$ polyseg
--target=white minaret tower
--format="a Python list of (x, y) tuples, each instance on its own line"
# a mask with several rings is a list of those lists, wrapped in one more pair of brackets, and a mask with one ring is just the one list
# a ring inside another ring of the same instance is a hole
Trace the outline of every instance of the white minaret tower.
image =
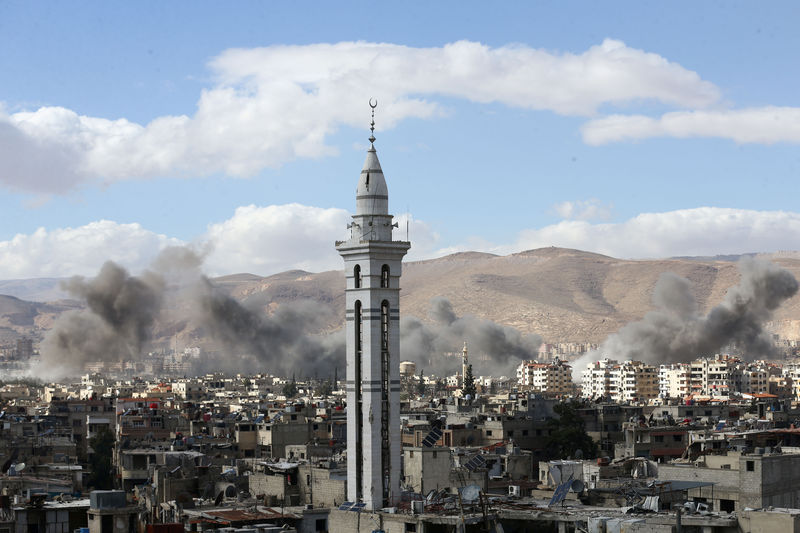
[(347, 500), (364, 502), (367, 509), (379, 509), (397, 502), (400, 494), (399, 481), (401, 451), (399, 409), (399, 287), (402, 259), (410, 247), (410, 242), (392, 240), (393, 221), (388, 211), (388, 190), (374, 145), (374, 110), (377, 104), (370, 101), (372, 112), (370, 145), (357, 187), (356, 212), (351, 223), (349, 240), (335, 243), (337, 250), (344, 259), (346, 280), (347, 410), (347, 463), (348, 475)]
[(461, 381), (462, 389), (465, 384), (465, 380), (467, 372), (468, 364), (468, 356), (467, 343), (465, 340), (462, 352), (462, 368)]

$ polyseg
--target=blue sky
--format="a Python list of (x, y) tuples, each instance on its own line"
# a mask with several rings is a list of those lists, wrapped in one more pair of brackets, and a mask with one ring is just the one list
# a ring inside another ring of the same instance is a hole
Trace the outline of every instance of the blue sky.
[(94, 273), (106, 258), (140, 270), (165, 246), (187, 243), (207, 252), (206, 268), (213, 275), (244, 271), (265, 275), (290, 268), (321, 270), (340, 266), (331, 241), (343, 237), (367, 143), (370, 95), (378, 98), (376, 144), (389, 185), (391, 210), (405, 222), (409, 212), (413, 260), (472, 248), (504, 254), (540, 246), (568, 246), (624, 257), (653, 257), (800, 249), (800, 215), (796, 206), (800, 168), (800, 81), (794, 57), (800, 46), (797, 3), (623, 2), (509, 2), (491, 6), (476, 2), (403, 3), (401, 8), (373, 3), (173, 2), (1, 2), (0, 20), (0, 279)]

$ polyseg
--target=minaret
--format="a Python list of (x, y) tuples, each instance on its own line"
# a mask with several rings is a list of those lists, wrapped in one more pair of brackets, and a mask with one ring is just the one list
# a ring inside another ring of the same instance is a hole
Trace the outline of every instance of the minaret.
[(392, 240), (393, 221), (388, 211), (388, 190), (374, 145), (374, 110), (377, 104), (370, 101), (372, 112), (370, 145), (358, 183), (356, 199), (356, 213), (351, 224), (349, 240), (335, 243), (337, 250), (344, 259), (346, 280), (346, 359), (348, 500), (365, 502), (367, 509), (378, 509), (395, 504), (400, 497), (399, 478), (401, 453), (399, 407), (399, 302), (402, 259), (410, 247), (410, 242)]
[(465, 340), (462, 352), (462, 375), (461, 373), (462, 389), (464, 385), (467, 372), (468, 364), (468, 360), (467, 343)]

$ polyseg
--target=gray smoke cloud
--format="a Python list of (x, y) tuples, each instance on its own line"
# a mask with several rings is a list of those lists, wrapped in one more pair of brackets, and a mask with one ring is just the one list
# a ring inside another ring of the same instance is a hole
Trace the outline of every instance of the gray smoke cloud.
[(66, 375), (81, 371), (85, 363), (91, 361), (119, 361), (137, 359), (149, 341), (152, 333), (152, 327), (161, 307), (164, 288), (163, 278), (157, 274), (149, 271), (138, 277), (131, 276), (125, 269), (110, 261), (105, 263), (95, 278), (74, 277), (61, 286), (72, 295), (86, 302), (86, 309), (67, 312), (60, 316), (43, 340), (41, 348), (42, 363), (36, 374), (47, 376)]
[(218, 370), (245, 372), (265, 371), (286, 376), (298, 371), (303, 376), (325, 377), (333, 374), (336, 367), (344, 377), (345, 361), (345, 344), (343, 331), (326, 334), (314, 334), (329, 322), (333, 312), (329, 307), (306, 301), (280, 305), (271, 315), (247, 307), (212, 284), (209, 280), (203, 278), (195, 287), (195, 298), (198, 303), (195, 318), (223, 352), (233, 356), (205, 360), (203, 366)]
[(171, 247), (163, 251), (146, 272), (136, 277), (112, 261), (105, 263), (95, 278), (74, 277), (62, 286), (72, 296), (85, 302), (87, 308), (65, 313), (58, 318), (41, 344), (42, 363), (35, 373), (50, 378), (73, 376), (83, 372), (86, 362), (135, 362), (143, 360), (150, 348), (157, 319), (165, 319), (199, 329), (218, 349), (204, 355), (195, 367), (195, 372), (265, 372), (288, 375), (296, 371), (305, 376), (328, 376), (336, 366), (344, 376), (345, 354), (343, 333), (317, 334), (330, 320), (332, 309), (312, 302), (297, 302), (281, 305), (269, 316), (263, 309), (247, 307), (217, 287), (201, 273), (203, 254), (186, 247)]
[(776, 351), (768, 333), (762, 328), (778, 307), (798, 292), (798, 282), (790, 272), (767, 261), (745, 257), (737, 263), (741, 276), (739, 284), (729, 289), (724, 299), (705, 316), (699, 314), (689, 281), (672, 273), (662, 273), (655, 287), (652, 299), (656, 309), (646, 314), (642, 320), (628, 324), (605, 340), (599, 350), (586, 354), (575, 362), (573, 373), (576, 380), (587, 364), (606, 357), (619, 360), (639, 360), (655, 365), (674, 362), (685, 362), (700, 356), (712, 356), (728, 345), (735, 343), (745, 356), (751, 359), (771, 357)]
[[(464, 341), (468, 344), (469, 360), (475, 375), (512, 376), (516, 366), (523, 360), (536, 358), (542, 339), (537, 334), (523, 335), (519, 330), (470, 315), (459, 317), (455, 313), (449, 300), (442, 297), (431, 299), (429, 314), (432, 323), (425, 323), (414, 317), (401, 317), (401, 359), (416, 361), (419, 369), (442, 376), (461, 370), (460, 354)], [(457, 353), (459, 357), (446, 357), (445, 353)]]

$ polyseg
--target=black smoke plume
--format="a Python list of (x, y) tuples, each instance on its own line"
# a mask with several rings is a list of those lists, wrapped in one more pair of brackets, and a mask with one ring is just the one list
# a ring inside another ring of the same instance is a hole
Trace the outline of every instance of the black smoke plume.
[(711, 356), (734, 342), (748, 359), (765, 358), (775, 355), (775, 347), (763, 326), (782, 303), (798, 292), (798, 282), (790, 272), (767, 261), (745, 257), (737, 263), (741, 276), (739, 284), (729, 289), (724, 299), (705, 316), (699, 315), (689, 281), (672, 273), (663, 273), (654, 288), (653, 301), (656, 309), (646, 314), (642, 320), (628, 324), (607, 338), (598, 350), (581, 357), (574, 365), (574, 375), (579, 375), (588, 364), (605, 357), (620, 360), (639, 360), (655, 365), (674, 362), (685, 362), (701, 356)]
[[(461, 351), (464, 341), (468, 343), (469, 361), (473, 366), (475, 375), (513, 375), (515, 368), (522, 360), (536, 358), (542, 339), (537, 335), (524, 335), (516, 329), (470, 315), (457, 317), (449, 301), (441, 296), (431, 300), (429, 316), (433, 323), (425, 323), (414, 317), (401, 318), (401, 356), (403, 360), (413, 360), (421, 368), (441, 376), (459, 371), (461, 367)], [(457, 356), (446, 357), (447, 352)]]
[(248, 308), (204, 278), (196, 286), (195, 297), (198, 304), (196, 319), (227, 357), (204, 361), (204, 366), (228, 371), (249, 372), (268, 372), (285, 376), (298, 371), (304, 376), (328, 376), (333, 374), (334, 368), (345, 369), (345, 349), (344, 336), (341, 331), (328, 334), (314, 334), (329, 322), (332, 310), (313, 302), (295, 302), (281, 305), (269, 316), (258, 310)]
[(41, 374), (57, 376), (83, 371), (83, 363), (94, 361), (121, 361), (138, 359), (151, 337), (154, 321), (161, 307), (164, 287), (163, 280), (158, 274), (147, 272), (138, 277), (131, 276), (125, 269), (109, 261), (104, 264), (96, 277), (88, 280), (82, 277), (75, 277), (63, 284), (63, 288), (75, 297), (85, 301), (87, 309), (66, 312), (60, 316), (43, 340), (41, 351), (42, 357)]
[[(218, 371), (248, 373), (263, 372), (287, 376), (295, 372), (302, 376), (330, 376), (337, 367), (343, 375), (345, 367), (345, 332), (318, 333), (334, 321), (335, 310), (315, 302), (296, 302), (280, 305), (269, 315), (260, 307), (250, 307), (241, 303), (201, 274), (202, 256), (187, 247), (173, 247), (162, 252), (147, 272), (136, 277), (112, 262), (107, 262), (94, 279), (75, 277), (64, 286), (72, 295), (86, 301), (86, 309), (65, 313), (58, 319), (42, 344), (42, 374), (51, 377), (73, 376), (83, 372), (86, 362), (134, 362), (142, 360), (151, 346), (155, 320), (168, 318), (176, 323), (186, 324), (211, 342), (215, 348), (206, 351), (194, 369), (198, 373)], [(523, 335), (515, 329), (471, 316), (457, 317), (447, 299), (437, 298), (431, 301), (430, 324), (411, 317), (401, 320), (401, 359), (417, 361), (423, 369), (443, 376), (460, 369), (461, 357), (447, 358), (444, 353), (460, 353), (464, 340), (469, 343), (470, 359), (477, 374), (510, 375), (520, 360), (535, 357), (542, 339), (535, 335)]]

